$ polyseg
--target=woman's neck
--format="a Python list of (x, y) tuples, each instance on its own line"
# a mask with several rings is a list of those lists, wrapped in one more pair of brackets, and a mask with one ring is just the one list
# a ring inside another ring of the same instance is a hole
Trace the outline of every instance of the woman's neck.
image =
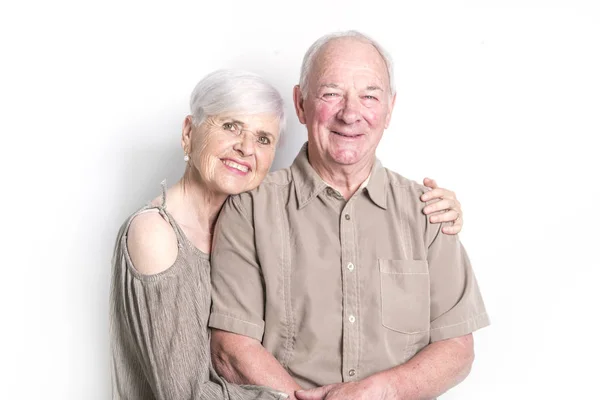
[(167, 208), (181, 227), (188, 238), (194, 245), (204, 252), (209, 253), (212, 245), (212, 237), (216, 221), (221, 208), (228, 196), (227, 194), (217, 193), (208, 189), (201, 179), (195, 178), (187, 170), (182, 179), (169, 189), (167, 193)]

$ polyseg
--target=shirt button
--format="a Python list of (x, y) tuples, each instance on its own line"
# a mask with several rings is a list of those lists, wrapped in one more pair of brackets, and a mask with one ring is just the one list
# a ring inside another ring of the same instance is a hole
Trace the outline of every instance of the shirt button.
[(350, 220), (351, 218), (349, 214), (345, 214), (345, 218), (346, 220)]
[(353, 376), (357, 373), (356, 372), (354, 369), (350, 369), (348, 373), (348, 375), (352, 377)]
[(326, 191), (329, 196), (330, 194), (330, 196), (334, 194), (334, 190), (330, 187), (328, 187)]
[(349, 320), (352, 324), (353, 323), (355, 322), (355, 318), (352, 314), (349, 318)]
[(348, 269), (348, 270), (352, 271), (354, 270), (354, 266), (353, 263), (348, 263), (347, 267)]

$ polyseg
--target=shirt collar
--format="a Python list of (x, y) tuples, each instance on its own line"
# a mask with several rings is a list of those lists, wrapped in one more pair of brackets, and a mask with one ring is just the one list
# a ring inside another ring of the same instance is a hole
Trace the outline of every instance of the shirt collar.
[[(308, 145), (305, 143), (292, 164), (291, 169), (296, 192), (298, 208), (300, 209), (304, 207), (319, 194), (329, 186), (316, 172), (309, 163), (308, 156)], [(376, 159), (368, 179), (361, 186), (362, 189), (366, 184), (366, 190), (371, 200), (381, 208), (386, 209), (386, 187), (387, 179), (385, 171), (380, 161)]]
[(368, 181), (366, 186), (366, 190), (371, 200), (378, 206), (383, 209), (387, 209), (386, 195), (387, 187), (387, 174), (385, 169), (379, 160), (380, 159), (376, 159), (371, 172), (369, 181)]

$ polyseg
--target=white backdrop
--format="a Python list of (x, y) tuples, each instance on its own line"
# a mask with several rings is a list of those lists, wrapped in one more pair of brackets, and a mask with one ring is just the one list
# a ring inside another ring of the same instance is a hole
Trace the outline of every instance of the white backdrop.
[(600, 130), (600, 11), (593, 1), (560, 0), (398, 1), (162, 1), (61, 1), (18, 3), (0, 6), (1, 149), (3, 222), (0, 348), (2, 399), (109, 399), (108, 294), (110, 262), (114, 237), (123, 218), (158, 193), (161, 179), (174, 183), (183, 170), (179, 133), (194, 83), (210, 71), (223, 67), (243, 68), (263, 74), (283, 92), (290, 113), (288, 137), (276, 160), (275, 169), (288, 166), (307, 135), (293, 114), (291, 96), (304, 50), (320, 35), (334, 30), (359, 29), (379, 40), (395, 56), (398, 96), (392, 125), (385, 135), (378, 154), (385, 165), (417, 181), (428, 175), (457, 192), (464, 207), (466, 224), (461, 237), (470, 254), (493, 324), (476, 334), (476, 362), (469, 378), (442, 398), (446, 399), (600, 398), (595, 389), (599, 371), (598, 319), (600, 264), (594, 252), (599, 245), (598, 137)]

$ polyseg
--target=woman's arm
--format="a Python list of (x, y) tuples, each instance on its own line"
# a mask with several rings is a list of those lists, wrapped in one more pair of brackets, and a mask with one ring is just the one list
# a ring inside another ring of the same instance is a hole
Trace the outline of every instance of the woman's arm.
[(170, 269), (174, 264), (180, 251), (177, 238), (170, 224), (159, 213), (149, 212), (134, 218), (127, 233), (126, 248), (121, 248), (122, 256), (114, 259), (126, 260), (127, 264), (116, 265), (111, 298), (113, 316), (111, 330), (117, 389), (123, 398), (143, 398), (197, 400), (203, 399), (242, 400), (273, 399), (284, 398), (267, 388), (243, 387), (230, 384), (216, 375), (211, 365), (207, 328), (204, 324), (208, 316), (210, 297), (206, 295), (211, 282), (203, 282), (201, 277), (194, 268), (182, 268)]
[(456, 197), (455, 193), (447, 189), (439, 188), (435, 180), (428, 178), (424, 178), (423, 184), (432, 189), (421, 196), (421, 200), (429, 204), (422, 211), (430, 217), (430, 223), (453, 222), (453, 225), (442, 227), (442, 232), (446, 234), (457, 234), (462, 230), (463, 222), (463, 217), (461, 204)]

